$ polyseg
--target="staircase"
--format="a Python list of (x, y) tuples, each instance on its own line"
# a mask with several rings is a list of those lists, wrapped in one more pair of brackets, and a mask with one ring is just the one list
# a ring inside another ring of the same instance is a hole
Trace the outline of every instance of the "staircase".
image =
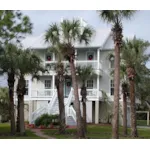
[[(34, 123), (35, 119), (45, 113), (51, 114), (52, 115), (59, 114), (59, 107), (57, 95), (57, 94), (56, 90), (55, 92), (50, 103), (50, 105), (46, 105), (40, 108), (33, 112), (31, 118), (32, 116), (32, 120), (31, 123)], [(70, 105), (73, 97), (73, 89), (71, 89), (70, 93), (68, 97), (69, 98), (64, 99), (65, 109), (66, 120), (66, 124), (69, 125), (73, 126), (76, 125), (76, 113), (73, 107)]]

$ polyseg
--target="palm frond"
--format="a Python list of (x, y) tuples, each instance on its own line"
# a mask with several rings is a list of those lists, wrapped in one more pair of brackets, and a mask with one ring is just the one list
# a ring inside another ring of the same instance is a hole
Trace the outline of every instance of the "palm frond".
[(94, 33), (94, 29), (91, 29), (93, 28), (86, 26), (88, 27), (84, 27), (82, 33), (79, 37), (79, 42), (81, 43), (85, 43), (85, 45), (88, 45), (90, 43), (91, 39), (92, 38)]
[(50, 25), (48, 29), (47, 31), (46, 29), (45, 37), (45, 41), (46, 43), (50, 43), (51, 45), (55, 45), (60, 42), (60, 31), (59, 26), (55, 23), (51, 25)]

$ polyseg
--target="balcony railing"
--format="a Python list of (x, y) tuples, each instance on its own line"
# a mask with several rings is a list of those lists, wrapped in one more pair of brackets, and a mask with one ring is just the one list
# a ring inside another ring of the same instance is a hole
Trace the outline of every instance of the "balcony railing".
[[(83, 61), (79, 60), (76, 60), (76, 64), (75, 62), (76, 66), (91, 66), (96, 70), (102, 69), (101, 68), (101, 63), (96, 60), (88, 61), (90, 60), (81, 60)], [(50, 69), (54, 70), (53, 69), (54, 65), (57, 61), (49, 61), (51, 62), (46, 61), (45, 64), (45, 66), (49, 65)], [(63, 61), (65, 67), (69, 67), (69, 62), (67, 61)]]
[(54, 92), (54, 90), (52, 89), (46, 89), (42, 90), (32, 90), (31, 95), (33, 97), (52, 97)]
[(91, 66), (95, 69), (99, 69), (98, 66), (98, 61), (90, 61), (86, 60), (84, 61), (76, 61), (76, 65), (78, 66), (82, 66), (80, 67), (85, 66)]

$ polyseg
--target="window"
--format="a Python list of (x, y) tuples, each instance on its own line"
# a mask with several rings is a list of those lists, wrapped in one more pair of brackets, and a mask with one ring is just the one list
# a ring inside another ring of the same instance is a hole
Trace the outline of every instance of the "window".
[(51, 80), (45, 80), (45, 89), (50, 89), (51, 87)]
[(87, 80), (87, 88), (91, 89), (92, 87), (93, 89), (93, 80)]
[(110, 94), (113, 95), (114, 95), (114, 80), (111, 80), (110, 87), (111, 87), (110, 91), (111, 89)]
[(94, 53), (92, 52), (88, 52), (87, 55), (87, 60), (94, 60)]
[(47, 61), (52, 61), (52, 54), (48, 53), (50, 54), (46, 54), (45, 59)]
[(114, 68), (114, 58), (113, 55), (110, 59), (110, 68)]
[(25, 95), (28, 95), (29, 91), (29, 80), (25, 80), (25, 88), (26, 90)]

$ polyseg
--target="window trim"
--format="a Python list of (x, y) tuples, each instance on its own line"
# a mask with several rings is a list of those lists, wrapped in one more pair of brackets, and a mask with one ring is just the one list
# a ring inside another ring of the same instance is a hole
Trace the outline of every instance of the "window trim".
[[(87, 51), (86, 54), (86, 60), (90, 61), (94, 61), (95, 59), (95, 52), (91, 51)], [(88, 60), (88, 55), (89, 53), (93, 54), (93, 60)]]
[(53, 54), (51, 53), (45, 53), (45, 61), (49, 61), (47, 60), (47, 55), (50, 55), (51, 56), (51, 60), (50, 61), (53, 61)]
[[(113, 66), (112, 68), (112, 62), (116, 63), (115, 62), (115, 59), (113, 60), (112, 61), (110, 57), (109, 62), (109, 67), (110, 69), (114, 69), (114, 68)], [(114, 57), (113, 55), (112, 57)], [(114, 67), (114, 63), (113, 65)]]
[[(86, 81), (86, 85), (87, 89), (93, 89), (94, 87), (94, 80), (92, 79), (90, 79)], [(88, 87), (88, 81), (92, 81), (90, 84), (93, 86)]]
[[(114, 96), (114, 79), (110, 79), (110, 96)], [(113, 88), (113, 95), (112, 93), (111, 89), (112, 90)], [(113, 86), (112, 87), (112, 85), (113, 85)]]
[[(50, 79), (48, 80), (44, 80), (44, 88), (47, 89), (51, 89), (52, 88), (51, 81), (53, 80)], [(49, 84), (50, 86), (51, 87), (45, 86)], [(48, 81), (50, 81), (50, 83), (46, 83)]]

